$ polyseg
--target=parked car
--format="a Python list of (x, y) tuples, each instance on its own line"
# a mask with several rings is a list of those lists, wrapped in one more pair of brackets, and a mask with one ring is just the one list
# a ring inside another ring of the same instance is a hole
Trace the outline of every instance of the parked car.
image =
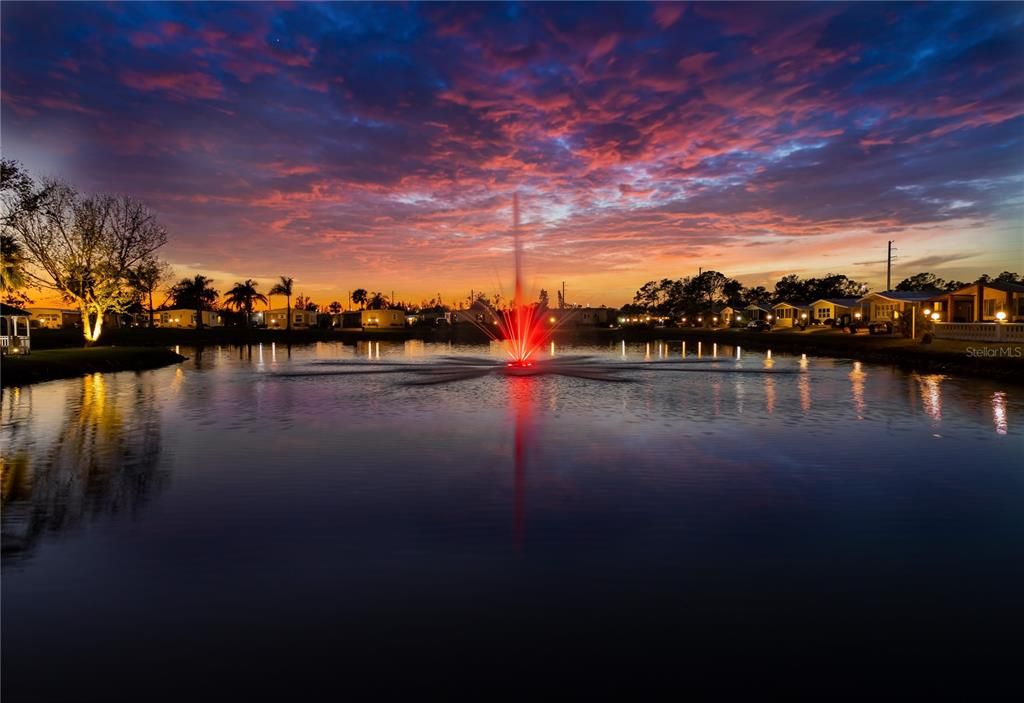
[(754, 331), (767, 331), (771, 329), (771, 325), (767, 321), (763, 320), (753, 320), (746, 325), (747, 330)]

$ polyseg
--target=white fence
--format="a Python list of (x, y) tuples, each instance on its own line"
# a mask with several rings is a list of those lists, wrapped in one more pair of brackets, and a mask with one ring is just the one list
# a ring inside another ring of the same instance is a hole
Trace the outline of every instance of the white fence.
[(1007, 342), (1024, 342), (1024, 323), (934, 323), (934, 336), (939, 339), (946, 339), (976, 341)]

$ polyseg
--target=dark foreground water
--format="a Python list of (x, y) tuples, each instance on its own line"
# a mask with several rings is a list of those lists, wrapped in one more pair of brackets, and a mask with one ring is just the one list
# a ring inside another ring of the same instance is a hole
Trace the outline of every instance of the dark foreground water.
[[(555, 678), (579, 691), (658, 686), (682, 695), (697, 685), (794, 688), (813, 681), (825, 699), (866, 681), (940, 694), (956, 684), (980, 693), (1019, 666), (1024, 618), (1024, 391), (976, 380), (915, 375), (846, 361), (762, 356), (723, 348), (709, 372), (627, 371), (624, 385), (560, 377), (487, 377), (445, 385), (407, 388), (402, 375), (279, 377), (280, 372), (338, 370), (313, 363), (326, 358), (366, 363), (379, 349), (323, 344), (301, 348), (181, 349), (193, 359), (178, 369), (88, 376), (2, 392), (3, 500), (2, 648), (4, 701), (245, 699), (274, 692), (292, 700), (364, 693), (379, 699), (400, 688), (418, 697), (442, 685), (485, 699), (519, 689), (545, 699)], [(412, 343), (380, 346), (380, 358), (430, 362), (436, 354), (489, 352)], [(627, 347), (626, 361), (680, 357), (681, 349)], [(589, 351), (622, 363), (622, 347)]]

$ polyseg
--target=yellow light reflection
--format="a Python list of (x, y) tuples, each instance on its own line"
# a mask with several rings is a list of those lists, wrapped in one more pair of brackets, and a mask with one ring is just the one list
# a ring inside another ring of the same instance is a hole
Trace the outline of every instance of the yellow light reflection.
[(1008, 427), (1006, 403), (1006, 394), (1002, 391), (993, 393), (992, 400), (993, 421), (996, 433), (1002, 435), (1006, 435), (1008, 431)]

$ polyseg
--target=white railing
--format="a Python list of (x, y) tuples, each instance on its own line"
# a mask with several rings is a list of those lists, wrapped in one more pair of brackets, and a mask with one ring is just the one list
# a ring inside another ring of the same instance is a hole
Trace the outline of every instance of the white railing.
[(3, 354), (30, 354), (30, 338), (26, 336), (18, 336), (2, 335), (0, 338), (0, 348)]
[(947, 339), (973, 341), (983, 341), (1002, 342), (1007, 341), (1024, 342), (1024, 323), (934, 323), (934, 336), (939, 339)]

